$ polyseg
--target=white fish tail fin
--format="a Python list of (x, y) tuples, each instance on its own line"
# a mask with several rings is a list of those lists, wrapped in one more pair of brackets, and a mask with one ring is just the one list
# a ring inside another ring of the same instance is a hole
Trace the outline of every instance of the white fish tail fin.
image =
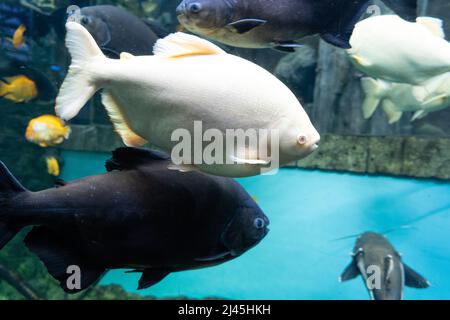
[(66, 45), (70, 53), (72, 60), (68, 73), (61, 87), (56, 101), (56, 105), (55, 109), (58, 116), (65, 120), (69, 120), (76, 116), (82, 108), (95, 93), (99, 88), (95, 87), (92, 69), (90, 66), (94, 60), (105, 57), (93, 38), (83, 26), (75, 22), (68, 22), (66, 25), (67, 32), (66, 39)]
[(363, 111), (364, 119), (370, 119), (375, 112), (382, 99), (382, 96), (384, 92), (384, 87), (379, 80), (376, 80), (372, 78), (362, 78), (361, 81), (362, 88), (365, 94), (365, 99), (362, 106)]

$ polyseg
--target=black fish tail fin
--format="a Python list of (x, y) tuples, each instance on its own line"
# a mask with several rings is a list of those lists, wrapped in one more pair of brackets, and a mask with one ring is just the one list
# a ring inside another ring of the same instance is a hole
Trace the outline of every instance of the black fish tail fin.
[[(5, 210), (8, 206), (8, 200), (14, 195), (21, 192), (25, 192), (26, 190), (16, 179), (2, 162), (0, 160), (0, 221)], [(9, 223), (0, 222), (0, 250), (19, 232), (21, 228), (17, 226), (8, 224)]]
[(350, 40), (352, 35), (356, 24), (361, 18), (367, 9), (369, 5), (369, 1), (363, 1), (359, 0), (353, 2), (349, 7), (344, 10), (340, 8), (335, 9), (340, 10), (338, 18), (332, 21), (331, 25), (329, 25), (327, 30), (321, 34), (322, 39), (327, 42), (337, 47), (345, 49), (351, 49)]

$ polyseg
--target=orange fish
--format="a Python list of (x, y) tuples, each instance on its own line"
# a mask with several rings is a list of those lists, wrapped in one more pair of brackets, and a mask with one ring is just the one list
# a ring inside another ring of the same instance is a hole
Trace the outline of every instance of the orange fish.
[(13, 45), (15, 48), (19, 48), (20, 46), (24, 44), (25, 41), (24, 34), (26, 30), (26, 28), (22, 23), (16, 30), (14, 33), (12, 40)]
[(58, 161), (55, 157), (51, 156), (50, 157), (46, 157), (47, 171), (49, 175), (56, 176), (56, 177), (60, 175), (60, 166)]
[(7, 99), (16, 103), (20, 103), (27, 102), (36, 98), (38, 94), (38, 90), (35, 82), (23, 75), (16, 76), (10, 77), (5, 77), (0, 83), (0, 97)]
[(26, 130), (26, 134), (25, 135), (27, 140), (40, 146), (43, 147), (55, 146), (62, 143), (64, 140), (69, 138), (71, 131), (70, 127), (65, 124), (61, 119), (53, 115), (43, 115), (30, 121)]

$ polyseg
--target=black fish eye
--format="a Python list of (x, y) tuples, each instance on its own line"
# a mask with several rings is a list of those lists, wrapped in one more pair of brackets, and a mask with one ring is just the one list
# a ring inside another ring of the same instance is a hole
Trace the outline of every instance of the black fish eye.
[(90, 19), (87, 17), (83, 16), (81, 19), (81, 23), (85, 25), (89, 24), (90, 23)]
[(258, 229), (262, 229), (265, 225), (265, 221), (261, 218), (256, 218), (254, 221), (254, 226)]
[(199, 3), (193, 3), (189, 5), (189, 11), (192, 13), (199, 13), (201, 11), (202, 7), (203, 6)]

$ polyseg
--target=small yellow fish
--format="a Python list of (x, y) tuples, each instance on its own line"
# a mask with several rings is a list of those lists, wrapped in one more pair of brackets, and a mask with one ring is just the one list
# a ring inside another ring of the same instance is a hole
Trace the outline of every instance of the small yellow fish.
[(17, 76), (9, 77), (5, 77), (0, 83), (0, 96), (13, 102), (18, 103), (28, 102), (32, 100), (38, 96), (38, 90), (35, 82), (23, 75), (19, 75)]
[(60, 168), (58, 160), (54, 157), (52, 156), (50, 157), (46, 157), (47, 170), (48, 174), (58, 177), (60, 174)]
[(65, 124), (61, 119), (53, 115), (43, 115), (30, 121), (26, 130), (26, 139), (31, 142), (37, 144), (42, 147), (54, 146), (62, 143), (64, 140), (69, 138), (71, 131), (70, 127)]
[(16, 49), (23, 45), (25, 41), (24, 34), (26, 30), (26, 28), (22, 23), (16, 30), (14, 33), (12, 40), (13, 45)]

